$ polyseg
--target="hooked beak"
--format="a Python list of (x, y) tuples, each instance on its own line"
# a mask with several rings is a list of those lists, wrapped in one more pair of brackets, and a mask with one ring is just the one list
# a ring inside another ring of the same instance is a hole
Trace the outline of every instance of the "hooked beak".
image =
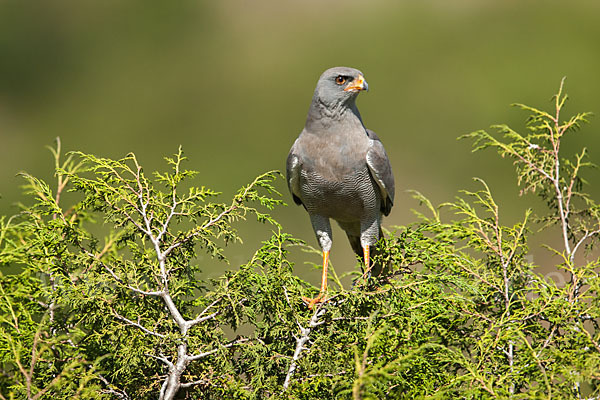
[(352, 82), (352, 84), (345, 88), (344, 91), (350, 91), (354, 92), (363, 91), (368, 91), (368, 85), (366, 81), (362, 75), (359, 75), (357, 79)]

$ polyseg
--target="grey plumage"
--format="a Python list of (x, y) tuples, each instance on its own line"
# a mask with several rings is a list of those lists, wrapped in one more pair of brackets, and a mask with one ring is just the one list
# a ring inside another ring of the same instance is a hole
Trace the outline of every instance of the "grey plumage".
[(310, 217), (312, 225), (324, 254), (324, 267), (326, 267), (325, 253), (330, 251), (332, 239), (330, 219), (334, 219), (346, 233), (355, 252), (360, 255), (364, 254), (367, 263), (369, 256), (369, 247), (374, 245), (381, 235), (381, 215), (388, 215), (393, 205), (395, 185), (390, 163), (382, 143), (374, 132), (366, 129), (355, 103), (358, 92), (369, 89), (361, 72), (355, 69), (344, 67), (330, 68), (322, 74), (316, 86), (304, 128), (290, 150), (287, 160), (287, 179), (289, 188), (295, 202), (304, 206)]

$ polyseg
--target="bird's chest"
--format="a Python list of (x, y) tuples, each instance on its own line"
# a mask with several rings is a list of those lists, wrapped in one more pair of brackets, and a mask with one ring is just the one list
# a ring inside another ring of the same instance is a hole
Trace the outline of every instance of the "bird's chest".
[(369, 146), (369, 140), (365, 133), (353, 135), (347, 134), (320, 136), (312, 135), (298, 143), (301, 167), (299, 177), (299, 187), (301, 200), (309, 212), (344, 221), (360, 220), (366, 211), (377, 208), (377, 196), (374, 186), (366, 161), (366, 156)]
[(302, 200), (307, 209), (311, 212), (341, 221), (353, 221), (362, 219), (366, 211), (377, 208), (377, 196), (371, 176), (365, 165), (365, 168), (359, 169), (339, 180), (327, 180), (322, 175), (315, 172), (302, 171), (300, 179), (300, 187)]
[(364, 135), (346, 136), (348, 135), (332, 135), (325, 137), (313, 137), (308, 141), (303, 144), (303, 154), (311, 155), (302, 159), (303, 170), (310, 174), (315, 174), (319, 176), (323, 179), (332, 182), (341, 182), (367, 169), (366, 160), (366, 155), (369, 144), (368, 137)]

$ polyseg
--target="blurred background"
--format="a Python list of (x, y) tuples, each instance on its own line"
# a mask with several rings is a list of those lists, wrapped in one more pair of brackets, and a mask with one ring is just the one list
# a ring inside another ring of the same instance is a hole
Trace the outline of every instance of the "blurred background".
[[(411, 210), (421, 207), (406, 191), (418, 190), (436, 203), (450, 201), (463, 189), (478, 189), (471, 177), (485, 178), (501, 205), (505, 225), (520, 221), (526, 207), (539, 204), (534, 196), (519, 197), (512, 164), (489, 151), (472, 154), (470, 142), (455, 140), (460, 135), (498, 123), (507, 123), (521, 132), (527, 114), (509, 106), (515, 101), (550, 110), (562, 76), (566, 76), (566, 92), (571, 96), (565, 112), (589, 111), (600, 114), (600, 4), (597, 0), (543, 1), (422, 0), (418, 1), (189, 1), (107, 0), (100, 2), (72, 0), (44, 1), (0, 0), (0, 214), (14, 214), (16, 201), (22, 201), (20, 170), (45, 179), (52, 179), (52, 157), (46, 148), (60, 135), (65, 150), (78, 150), (116, 159), (134, 151), (148, 172), (166, 167), (162, 157), (174, 153), (181, 144), (190, 161), (186, 168), (201, 171), (196, 183), (223, 192), (222, 202), (260, 173), (272, 169), (284, 170), (287, 152), (303, 126), (316, 81), (324, 69), (342, 64), (362, 69), (371, 89), (357, 100), (366, 125), (380, 135), (393, 164), (397, 188), (395, 207), (384, 226), (405, 225), (417, 220)], [(202, 259), (208, 276), (218, 276), (224, 268), (237, 267), (270, 235), (270, 227), (253, 223), (239, 225), (246, 244), (233, 244), (228, 251), (231, 267)], [(316, 246), (307, 214), (292, 202), (283, 179), (277, 183), (288, 205), (273, 212), (287, 232)], [(600, 161), (599, 121), (594, 121), (566, 141), (566, 153), (588, 146), (592, 161)], [(338, 272), (349, 271), (356, 263), (343, 232), (335, 227), (332, 260)], [(317, 284), (321, 272), (304, 265), (304, 261), (319, 263), (320, 255), (294, 253), (297, 274)], [(591, 172), (589, 189), (598, 200), (598, 172)], [(534, 242), (531, 254), (544, 254)], [(541, 239), (559, 244), (558, 236), (549, 237)]]

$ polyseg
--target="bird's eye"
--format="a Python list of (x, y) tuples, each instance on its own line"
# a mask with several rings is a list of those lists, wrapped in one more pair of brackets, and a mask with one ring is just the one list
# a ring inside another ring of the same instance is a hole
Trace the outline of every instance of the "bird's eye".
[(335, 82), (339, 85), (343, 85), (345, 82), (346, 84), (347, 78), (345, 77), (340, 75), (336, 77)]

